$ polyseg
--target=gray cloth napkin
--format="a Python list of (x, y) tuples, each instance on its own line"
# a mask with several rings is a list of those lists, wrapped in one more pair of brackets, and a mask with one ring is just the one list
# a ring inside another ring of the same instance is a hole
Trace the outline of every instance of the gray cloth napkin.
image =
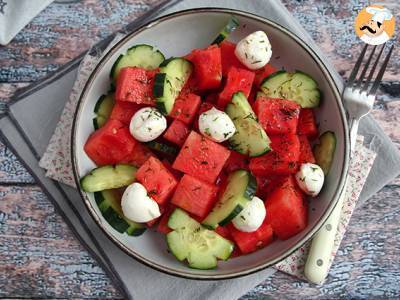
[[(83, 243), (99, 261), (123, 291), (126, 297), (141, 299), (169, 299), (173, 298), (182, 299), (234, 299), (240, 296), (272, 274), (273, 270), (269, 269), (241, 278), (222, 281), (196, 281), (177, 278), (149, 269), (129, 257), (110, 241), (93, 221), (76, 190), (64, 185), (59, 184), (44, 177), (44, 171), (38, 167), (38, 160), (44, 152), (66, 102), (76, 76), (78, 62), (76, 61), (48, 79), (18, 95), (14, 102), (10, 106), (9, 117), (5, 117), (0, 120), (0, 127), (3, 137), (31, 172)], [(314, 43), (279, 1), (246, 0), (226, 1), (203, 1), (187, 0), (183, 2), (176, 1), (160, 8), (148, 18), (192, 7), (207, 6), (236, 8), (257, 14), (273, 20), (283, 25), (307, 41), (311, 47), (317, 48)], [(377, 191), (390, 179), (397, 175), (400, 169), (400, 156), (395, 147), (379, 128), (372, 118), (366, 118), (361, 129), (374, 136), (380, 145), (377, 158), (367, 184), (369, 189), (367, 194), (361, 200)], [(332, 66), (331, 69), (339, 85), (341, 79)], [(133, 29), (140, 24), (136, 23), (127, 28)]]
[(9, 43), (15, 36), (21, 30), (38, 14), (51, 3), (55, 0), (0, 0), (0, 44), (5, 45)]

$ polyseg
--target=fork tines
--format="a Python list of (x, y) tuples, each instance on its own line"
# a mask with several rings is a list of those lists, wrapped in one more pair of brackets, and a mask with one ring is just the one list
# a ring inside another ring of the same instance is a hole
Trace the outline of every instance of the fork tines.
[[(378, 46), (373, 46), (372, 50), (369, 55), (360, 75), (358, 79), (356, 79), (359, 70), (362, 63), (368, 47), (368, 44), (365, 45), (350, 75), (346, 86), (354, 90), (358, 90), (361, 92), (365, 92), (369, 95), (375, 95), (376, 92), (379, 86), (391, 55), (394, 45), (391, 46), (382, 64), (370, 90), (368, 91), (369, 86), (373, 77), (381, 56), (386, 45), (386, 43), (382, 45), (377, 57), (376, 57), (372, 67), (366, 80), (365, 79), (365, 76), (375, 53), (375, 51)], [(365, 80), (363, 86), (362, 84), (364, 80)]]

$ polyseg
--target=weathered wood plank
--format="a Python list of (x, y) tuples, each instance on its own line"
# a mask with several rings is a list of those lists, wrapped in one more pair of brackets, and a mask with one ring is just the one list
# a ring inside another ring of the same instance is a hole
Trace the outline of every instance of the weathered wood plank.
[(11, 151), (0, 141), (0, 182), (5, 183), (32, 183), (35, 181), (30, 174), (26, 170)]
[(0, 297), (12, 296), (17, 297), (59, 297), (63, 298), (84, 297), (115, 298), (118, 294), (107, 276), (94, 260), (84, 249), (74, 237), (59, 215), (55, 213), (54, 208), (39, 188), (30, 186), (24, 187), (9, 186), (9, 187), (0, 186)]
[[(359, 39), (354, 32), (354, 20), (360, 10), (369, 5), (369, 1), (362, 0), (360, 1), (354, 0), (350, 1), (346, 0), (335, 1), (335, 5), (332, 1), (309, 0), (284, 0), (282, 1), (298, 20), (301, 24), (312, 36), (325, 53), (334, 64), (339, 73), (346, 78), (350, 73), (364, 44)], [(385, 80), (390, 81), (398, 81), (400, 61), (393, 58), (399, 55), (400, 51), (396, 46), (392, 61), (385, 74)], [(399, 4), (397, 0), (388, 0), (380, 2), (392, 11), (398, 21), (400, 16), (400, 12), (398, 8)]]
[(261, 299), (265, 297), (280, 299), (315, 299), (319, 298), (330, 299), (348, 298), (361, 299), (375, 298), (384, 299), (398, 299), (400, 292), (400, 261), (398, 256), (400, 252), (400, 235), (398, 234), (400, 209), (397, 202), (400, 197), (400, 186), (387, 186), (381, 191), (356, 210), (352, 218), (350, 225), (326, 282), (323, 286), (317, 286), (298, 280), (279, 272), (247, 294), (241, 299)]
[(155, 5), (161, 3), (163, 0), (151, 0), (99, 1), (85, 0), (72, 2), (56, 2), (49, 6), (36, 17), (25, 29), (21, 31), (7, 47), (0, 47), (0, 82), (35, 81), (49, 73), (56, 70), (61, 66), (76, 57), (96, 43), (124, 26)]

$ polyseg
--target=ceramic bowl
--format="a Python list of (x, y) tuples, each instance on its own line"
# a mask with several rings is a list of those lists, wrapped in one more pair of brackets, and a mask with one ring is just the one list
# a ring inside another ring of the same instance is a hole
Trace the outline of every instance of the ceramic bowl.
[(334, 209), (343, 186), (348, 164), (348, 131), (338, 89), (323, 61), (301, 40), (276, 23), (244, 12), (224, 9), (195, 9), (176, 13), (159, 18), (129, 34), (121, 40), (102, 58), (90, 76), (81, 95), (74, 120), (72, 142), (72, 157), (74, 174), (78, 187), (80, 178), (96, 166), (88, 157), (83, 150), (84, 143), (94, 130), (92, 122), (94, 106), (99, 96), (107, 92), (110, 85), (109, 73), (115, 60), (131, 46), (143, 43), (155, 46), (162, 51), (167, 58), (171, 56), (183, 56), (193, 49), (206, 47), (214, 38), (232, 14), (238, 18), (241, 25), (228, 39), (235, 43), (250, 33), (260, 29), (266, 32), (272, 45), (273, 53), (272, 64), (280, 68), (284, 67), (288, 70), (301, 70), (311, 75), (318, 83), (323, 95), (323, 101), (316, 114), (321, 132), (328, 130), (335, 131), (337, 138), (337, 146), (332, 168), (326, 179), (325, 185), (319, 196), (310, 201), (308, 226), (300, 233), (285, 241), (275, 241), (270, 245), (252, 254), (220, 262), (217, 269), (209, 270), (201, 270), (191, 269), (168, 253), (164, 236), (152, 230), (147, 230), (141, 237), (131, 237), (117, 232), (104, 220), (96, 204), (92, 193), (79, 191), (90, 213), (98, 224), (113, 242), (129, 255), (141, 262), (160, 271), (182, 277), (197, 279), (226, 279), (246, 275), (273, 265), (287, 257), (312, 237)]

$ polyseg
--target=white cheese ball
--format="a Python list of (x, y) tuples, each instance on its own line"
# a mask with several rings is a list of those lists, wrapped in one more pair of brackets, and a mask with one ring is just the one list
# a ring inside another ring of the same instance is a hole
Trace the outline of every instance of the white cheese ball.
[(130, 127), (129, 125), (130, 132), (135, 139), (141, 142), (148, 142), (153, 140), (160, 136), (163, 133), (167, 126), (167, 122), (165, 117), (156, 109), (151, 107), (146, 107), (137, 111), (133, 116), (130, 122)]
[(199, 129), (202, 134), (207, 137), (216, 142), (222, 142), (228, 139), (233, 136), (236, 130), (235, 126), (230, 118), (226, 113), (215, 108), (211, 108), (211, 109), (207, 111), (202, 113), (199, 117)]
[(262, 224), (266, 216), (266, 211), (264, 203), (261, 199), (257, 197), (253, 197), (251, 201), (245, 207), (232, 221), (234, 227), (240, 231), (245, 232), (253, 232), (257, 230)]
[(265, 32), (261, 31), (256, 31), (249, 35), (243, 39), (236, 45), (235, 54), (239, 61), (248, 68), (252, 70), (260, 69), (266, 65), (270, 60), (272, 53), (271, 45)]
[(310, 163), (305, 163), (301, 165), (299, 170), (295, 176), (297, 183), (301, 190), (305, 192), (308, 195), (314, 197), (318, 195), (323, 185), (324, 181), (324, 174), (322, 170), (318, 165)]
[(159, 217), (161, 214), (158, 203), (148, 196), (147, 191), (143, 185), (135, 182), (127, 187), (122, 197), (121, 203), (122, 209), (124, 216), (131, 220), (135, 222), (141, 223), (148, 222)]

